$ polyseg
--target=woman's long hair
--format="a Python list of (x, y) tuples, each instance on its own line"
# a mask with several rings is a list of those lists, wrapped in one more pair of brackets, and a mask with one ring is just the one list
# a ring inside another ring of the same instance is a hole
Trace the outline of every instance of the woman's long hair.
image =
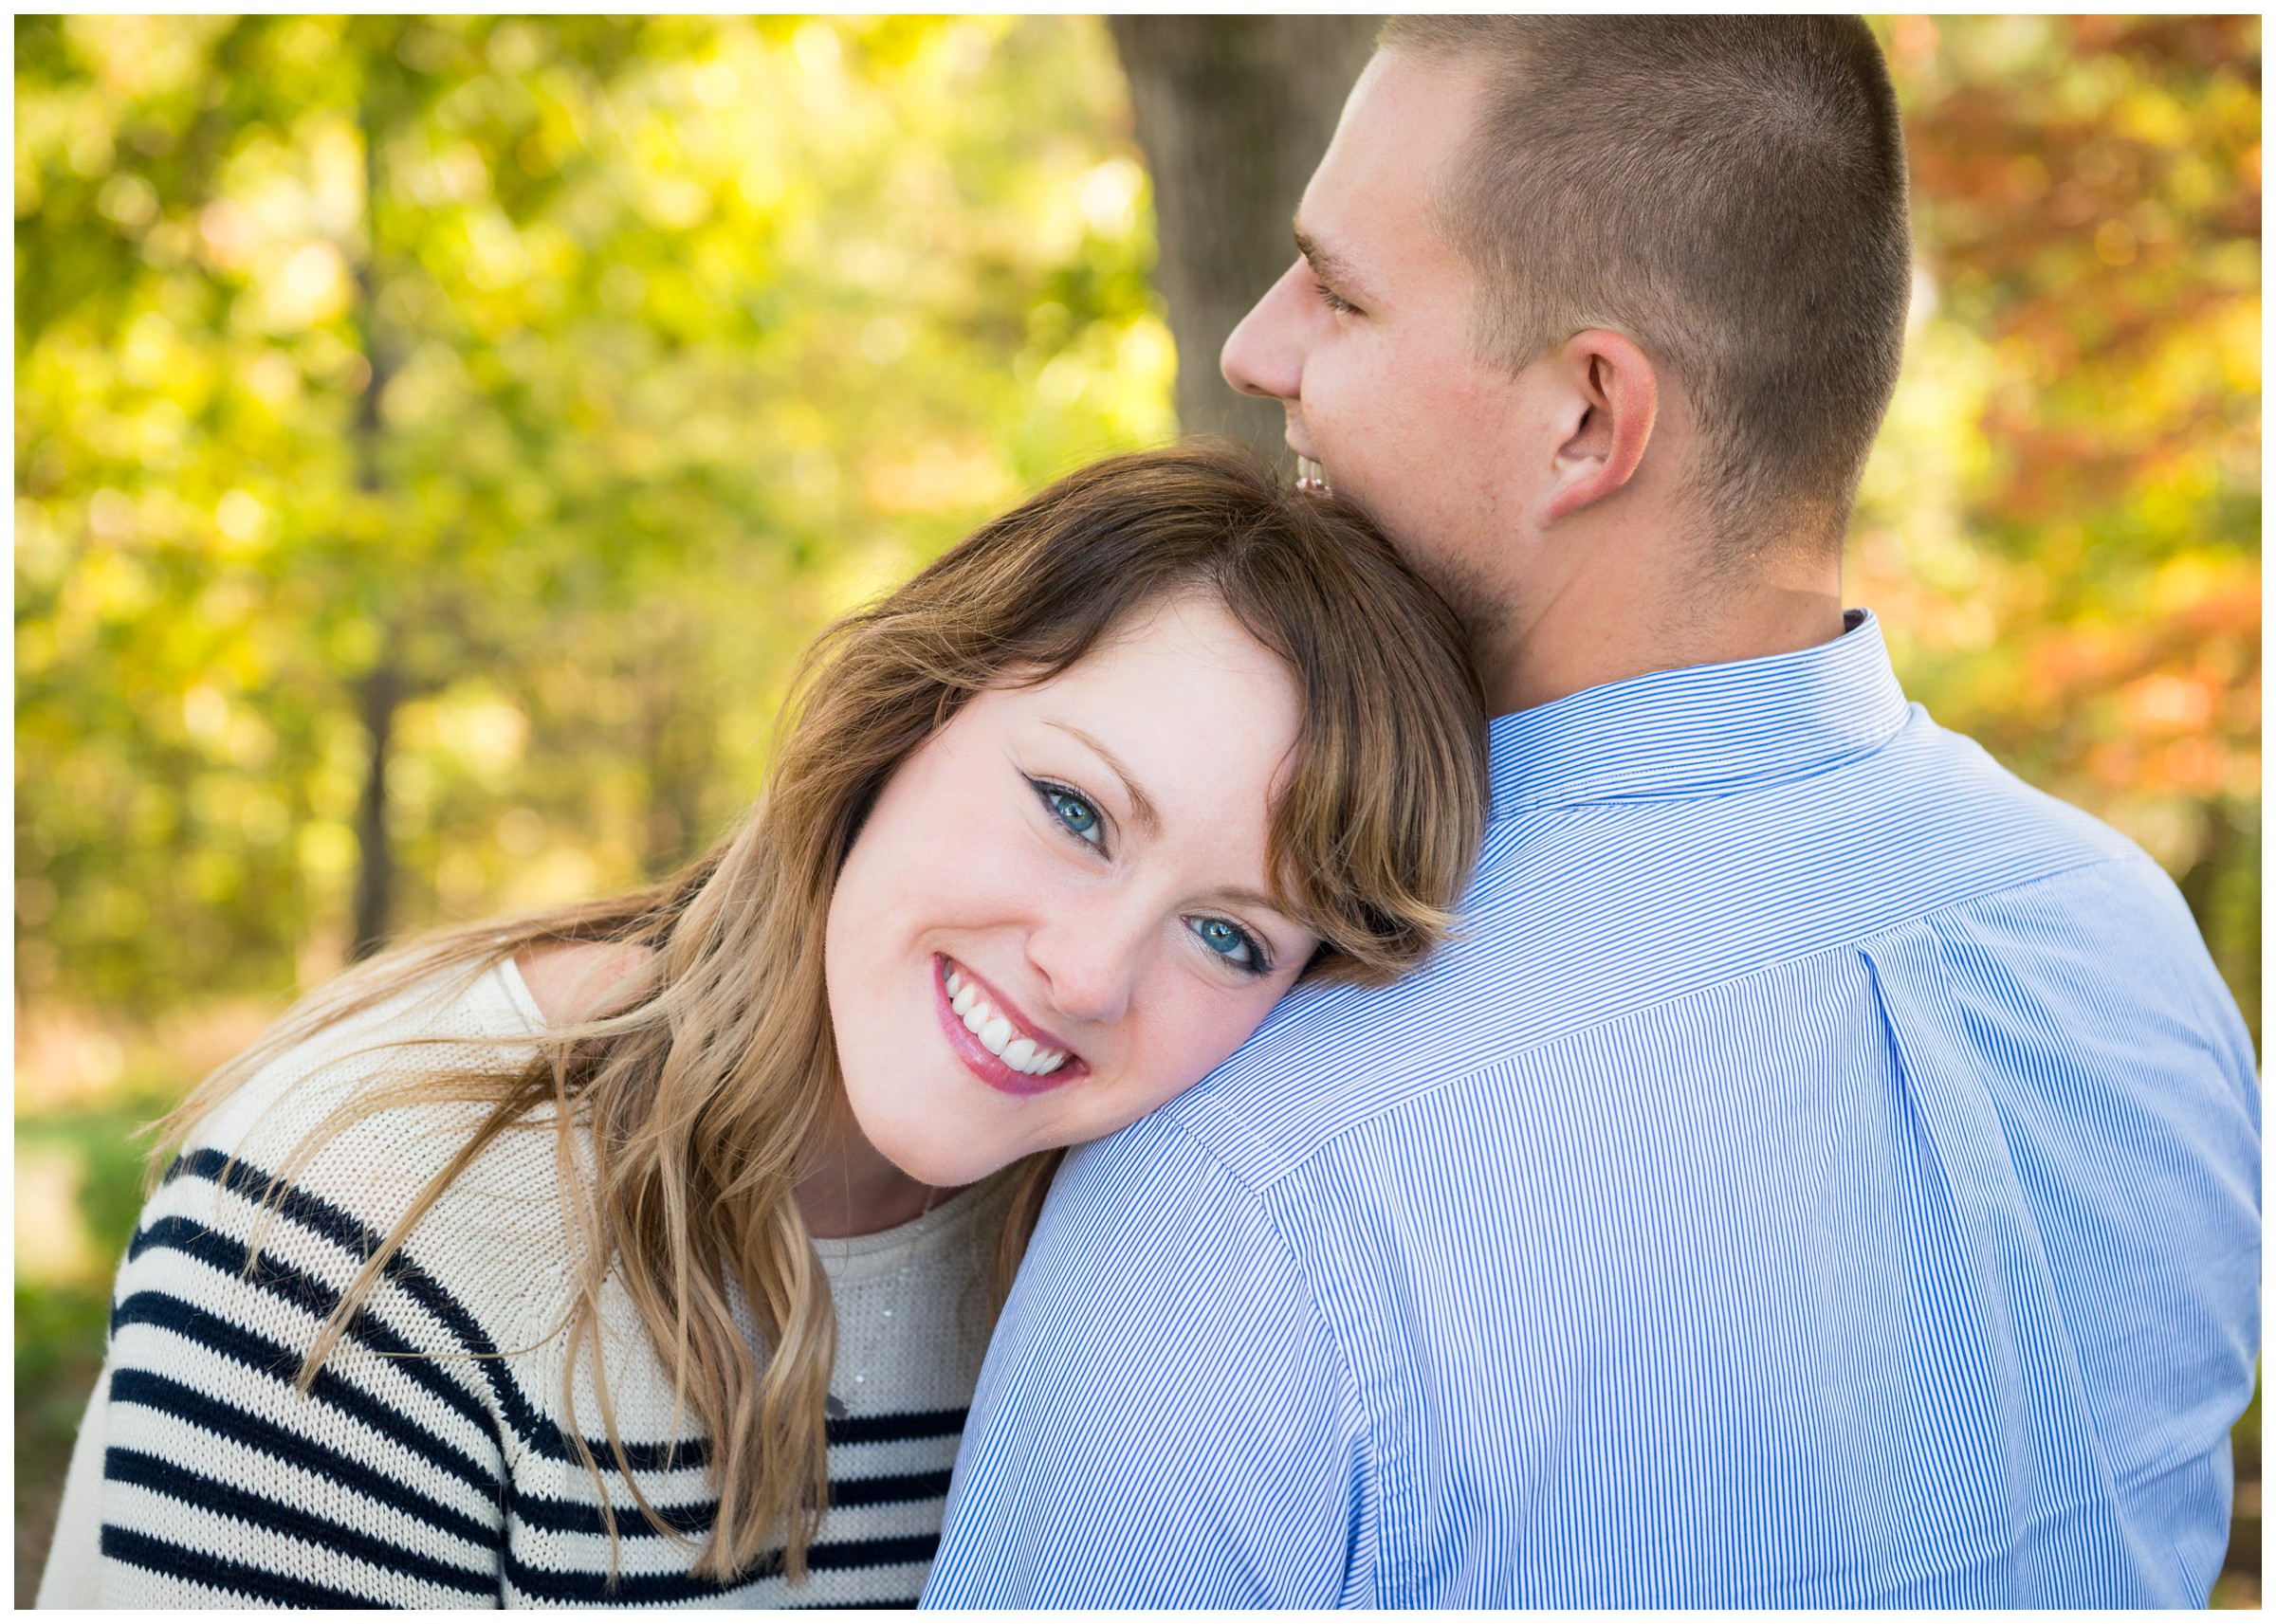
[[(345, 973), (198, 1089), (165, 1121), (154, 1170), (259, 1067), (324, 1028), (452, 971), (468, 979), (523, 951), (568, 941), (642, 946), (595, 1018), (547, 1030), (526, 1069), (437, 1076), (363, 1096), (318, 1125), (279, 1174), (279, 1185), (342, 1125), (390, 1105), (456, 1098), (489, 1105), (479, 1128), (420, 1193), (338, 1305), (301, 1369), (309, 1384), (405, 1237), (461, 1171), (509, 1127), (554, 1128), (578, 1286), (569, 1323), (570, 1365), (590, 1346), (611, 1456), (644, 1513), (669, 1533), (632, 1479), (599, 1370), (601, 1286), (615, 1272), (708, 1443), (719, 1508), (694, 1570), (721, 1579), (745, 1572), (776, 1547), (796, 1580), (827, 1503), (825, 1407), (836, 1340), (829, 1286), (793, 1194), (846, 1109), (825, 993), (823, 931), (835, 877), (868, 809), (890, 774), (978, 692), (1061, 673), (1141, 610), (1182, 593), (1210, 593), (1297, 674), (1303, 711), (1288, 784), (1270, 812), (1270, 874), (1281, 908), (1323, 941), (1308, 975), (1380, 984), (1418, 962), (1444, 934), (1483, 830), (1485, 779), (1482, 698), (1452, 617), (1362, 519), (1333, 502), (1293, 491), (1257, 457), (1222, 445), (1194, 442), (1087, 466), (984, 526), (876, 604), (830, 627), (800, 665), (766, 791), (746, 821), (675, 878), (631, 895), (431, 935)], [(1006, 1279), (1035, 1222), (1056, 1152), (1029, 1162), (999, 1251)], [(732, 1307), (745, 1299), (764, 1344), (756, 1361)], [(601, 1470), (574, 1425), (565, 1430), (599, 1482)]]

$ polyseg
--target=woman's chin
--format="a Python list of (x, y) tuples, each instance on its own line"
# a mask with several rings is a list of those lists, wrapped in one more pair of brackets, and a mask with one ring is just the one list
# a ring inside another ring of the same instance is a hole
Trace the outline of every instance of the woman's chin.
[(872, 1148), (906, 1176), (921, 1183), (942, 1189), (958, 1188), (979, 1181), (1025, 1154), (1019, 1146), (982, 1138), (969, 1122), (944, 1122), (924, 1112), (903, 1113), (880, 1108), (886, 1102), (872, 1102), (868, 1110), (858, 1091), (853, 1101), (854, 1121)]
[(977, 1182), (1007, 1165), (1016, 1156), (994, 1154), (983, 1148), (967, 1145), (946, 1145), (920, 1140), (909, 1143), (879, 1144), (875, 1147), (904, 1174), (921, 1183), (940, 1189), (957, 1189)]

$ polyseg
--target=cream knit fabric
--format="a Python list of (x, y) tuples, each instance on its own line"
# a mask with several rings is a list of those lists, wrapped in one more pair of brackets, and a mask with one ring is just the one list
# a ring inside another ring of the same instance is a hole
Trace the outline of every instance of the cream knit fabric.
[[(478, 1039), (525, 1040), (542, 1021), (510, 964), (474, 980), (412, 994), (320, 1035), (266, 1067), (200, 1130), (146, 1208), (117, 1279), (108, 1358), (83, 1422), (39, 1601), (42, 1606), (893, 1605), (914, 1602), (938, 1539), (948, 1475), (987, 1338), (982, 1274), (1010, 1192), (1001, 1178), (962, 1193), (918, 1221), (872, 1237), (817, 1242), (841, 1323), (833, 1391), (846, 1414), (830, 1421), (831, 1504), (802, 1587), (765, 1573), (725, 1587), (689, 1577), (696, 1545), (656, 1534), (613, 1469), (607, 1474), (619, 1534), (615, 1583), (594, 1481), (568, 1446), (564, 1384), (569, 1274), (555, 1134), (510, 1131), (480, 1157), (421, 1222), (309, 1396), (291, 1385), (302, 1355), (370, 1249), (472, 1130), (480, 1106), (433, 1104), (386, 1109), (349, 1127), (295, 1173), (275, 1216), (263, 1202), (301, 1136), (359, 1092), (448, 1066), (496, 1064), (502, 1052)], [(675, 1429), (670, 1382), (627, 1296), (613, 1286), (603, 1299), (604, 1378), (640, 1491), (679, 1528), (707, 1528), (714, 1501), (692, 1423)], [(607, 1463), (589, 1350), (578, 1362), (573, 1419)]]

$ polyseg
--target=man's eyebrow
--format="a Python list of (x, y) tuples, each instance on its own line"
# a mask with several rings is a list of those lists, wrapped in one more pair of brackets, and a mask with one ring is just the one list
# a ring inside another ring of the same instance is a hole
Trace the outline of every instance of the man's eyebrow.
[(1103, 743), (1071, 723), (1047, 719), (1045, 723), (1074, 737), (1099, 757), (1115, 774), (1130, 802), (1134, 817), (1148, 833), (1159, 833), (1161, 824), (1158, 810), (1129, 770)]
[(1320, 244), (1300, 227), (1294, 231), (1295, 243), (1300, 252), (1322, 281), (1340, 287), (1355, 287), (1356, 274), (1349, 263)]

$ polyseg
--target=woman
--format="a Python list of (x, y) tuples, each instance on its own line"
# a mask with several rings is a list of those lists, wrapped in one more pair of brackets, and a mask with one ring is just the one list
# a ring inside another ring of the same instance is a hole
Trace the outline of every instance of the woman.
[(346, 974), (194, 1094), (169, 1122), (170, 1164), (119, 1272), (109, 1359), (76, 1451), (42, 1604), (880, 1603), (913, 1599), (938, 1533), (949, 1465), (1001, 1286), (1026, 1239), (1059, 1149), (1131, 1122), (1227, 1055), (1300, 976), (1380, 982), (1417, 961), (1441, 935), (1483, 822), (1482, 706), (1449, 616), (1360, 520), (1328, 502), (1290, 492), (1246, 454), (1192, 446), (1092, 465), (980, 530), (874, 608), (834, 627), (808, 658), (766, 794), (746, 823), (681, 876), (646, 893), (433, 936)]

